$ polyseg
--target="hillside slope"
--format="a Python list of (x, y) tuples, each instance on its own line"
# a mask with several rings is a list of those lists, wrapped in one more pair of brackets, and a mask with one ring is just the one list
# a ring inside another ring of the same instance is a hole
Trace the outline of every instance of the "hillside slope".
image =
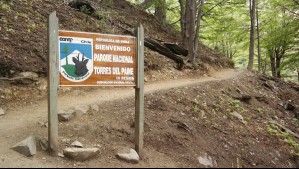
[[(179, 33), (169, 26), (161, 26), (158, 21), (154, 16), (147, 13), (140, 8), (131, 4), (124, 0), (90, 0), (91, 4), (95, 7), (96, 11), (91, 15), (85, 14), (87, 10), (83, 8), (77, 9), (71, 8), (65, 1), (59, 0), (28, 0), (24, 1), (14, 0), (4, 0), (0, 2), (0, 64), (0, 76), (11, 77), (14, 73), (26, 71), (36, 72), (40, 74), (46, 74), (47, 48), (47, 19), (50, 13), (56, 10), (59, 20), (59, 25), (60, 29), (65, 30), (92, 32), (114, 34), (128, 34), (128, 31), (132, 31), (141, 22), (145, 28), (145, 37), (173, 43), (180, 43)], [(146, 70), (155, 69), (162, 69), (166, 67), (175, 67), (174, 62), (155, 52), (146, 49), (145, 64)], [(222, 67), (231, 66), (231, 64), (219, 55), (214, 53), (208, 48), (201, 45), (200, 55), (203, 61)], [(206, 69), (203, 65), (201, 69)]]
[(44, 124), (47, 123), (46, 100), (37, 100), (25, 106), (11, 105), (3, 106), (8, 114), (0, 118), (0, 128), (6, 130), (1, 130), (0, 147), (0, 167), (117, 167), (212, 167), (269, 167), (273, 168), (280, 167), (298, 167), (299, 140), (288, 132), (299, 133), (299, 120), (295, 110), (286, 110), (283, 105), (290, 100), (292, 105), (299, 105), (298, 85), (288, 83), (242, 71), (230, 70), (224, 70), (205, 78), (167, 81), (149, 84), (145, 85), (145, 119), (144, 148), (143, 159), (137, 164), (129, 164), (119, 160), (115, 157), (116, 153), (134, 146), (134, 89), (99, 89), (92, 91), (75, 90), (59, 98), (59, 110), (71, 110), (78, 104), (89, 105), (99, 105), (99, 111), (92, 110), (80, 117), (75, 118), (68, 122), (59, 122), (59, 138), (60, 152), (74, 141), (78, 140), (86, 147), (99, 147), (101, 152), (97, 157), (85, 162), (77, 162), (66, 158), (52, 157), (39, 148), (37, 154), (31, 158), (26, 158), (9, 148), (19, 141), (31, 135), (41, 138), (47, 138), (47, 129)]

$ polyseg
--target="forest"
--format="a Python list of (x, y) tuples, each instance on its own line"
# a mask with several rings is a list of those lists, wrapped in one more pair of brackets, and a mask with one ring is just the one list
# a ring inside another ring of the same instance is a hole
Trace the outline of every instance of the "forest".
[(196, 58), (201, 59), (196, 56), (200, 52), (198, 48), (198, 43), (202, 43), (228, 58), (233, 59), (236, 67), (257, 71), (264, 74), (268, 74), (278, 78), (289, 79), (299, 81), (299, 24), (299, 0), (202, 0), (131, 0), (131, 2), (139, 4), (150, 13), (154, 14), (162, 24), (169, 24), (176, 27), (181, 33), (183, 40), (183, 46), (190, 51), (188, 55), (190, 63), (195, 63)]

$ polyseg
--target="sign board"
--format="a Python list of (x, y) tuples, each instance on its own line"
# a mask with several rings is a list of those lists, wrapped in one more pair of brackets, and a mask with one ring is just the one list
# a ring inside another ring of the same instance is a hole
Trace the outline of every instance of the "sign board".
[(136, 86), (136, 38), (132, 36), (123, 36), (82, 32), (64, 31), (59, 31), (59, 60), (60, 82), (60, 86)]

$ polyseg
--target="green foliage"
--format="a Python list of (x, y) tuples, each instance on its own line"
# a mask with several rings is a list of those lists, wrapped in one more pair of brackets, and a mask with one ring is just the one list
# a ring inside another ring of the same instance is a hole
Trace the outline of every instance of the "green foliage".
[(238, 100), (230, 100), (229, 102), (231, 106), (236, 107), (234, 108), (239, 108), (240, 106), (240, 101)]
[(31, 23), (33, 24), (30, 24), (27, 26), (28, 30), (28, 32), (31, 32), (35, 30), (37, 26), (35, 23)]
[(84, 5), (80, 7), (80, 10), (82, 13), (89, 14), (87, 15), (91, 14), (90, 8), (89, 10), (88, 7), (85, 5)]
[[(235, 62), (236, 67), (243, 68), (247, 66), (249, 43), (250, 21), (249, 4), (243, 0), (215, 0), (213, 1), (206, 1), (203, 11), (203, 15), (200, 30), (200, 40), (206, 45), (223, 55), (232, 58)], [(269, 54), (272, 54), (275, 49), (283, 51), (282, 65), (279, 69), (284, 74), (291, 74), (295, 71), (299, 70), (299, 18), (299, 7), (295, 0), (256, 0), (257, 4), (257, 10), (259, 14), (259, 22), (261, 45), (261, 54), (266, 73), (271, 71)], [(178, 29), (180, 31), (180, 8), (178, 0), (167, 0), (167, 21)], [(147, 7), (146, 7), (150, 13), (154, 13), (156, 7), (160, 5), (161, 0), (151, 0)], [(144, 0), (129, 0), (132, 2), (141, 4)], [(258, 67), (257, 58), (255, 56), (254, 61), (255, 70)], [(256, 40), (255, 51), (255, 55), (257, 55), (257, 42)]]
[(16, 12), (16, 17), (19, 18), (17, 17), (22, 17), (26, 19), (26, 20), (30, 20), (27, 14), (18, 12)]
[(11, 9), (10, 5), (0, 1), (0, 9), (4, 11), (10, 11)]
[[(269, 0), (270, 4), (261, 6), (269, 12), (263, 16), (262, 15), (262, 19), (268, 24), (264, 24), (262, 34), (263, 32), (262, 44), (263, 49), (264, 47), (264, 56), (268, 61), (270, 56), (276, 56), (278, 51), (283, 51), (280, 54), (283, 61), (281, 65), (278, 69), (285, 74), (291, 74), (293, 70), (296, 70), (299, 66), (298, 55), (299, 57), (298, 46), (298, 41), (299, 31), (298, 18), (294, 17), (294, 15), (289, 11), (295, 10), (293, 2), (282, 0), (283, 1)], [(297, 10), (298, 13), (298, 7)]]
[(100, 11), (96, 11), (95, 13), (95, 17), (96, 16), (98, 20), (102, 20), (103, 18), (103, 13)]

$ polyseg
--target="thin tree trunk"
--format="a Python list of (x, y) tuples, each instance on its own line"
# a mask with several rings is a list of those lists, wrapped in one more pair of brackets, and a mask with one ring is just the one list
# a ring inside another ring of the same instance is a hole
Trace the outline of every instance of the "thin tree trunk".
[(230, 59), (233, 59), (233, 54), (232, 43), (230, 43), (229, 48), (230, 53), (229, 56)]
[(181, 17), (180, 21), (181, 27), (181, 34), (183, 41), (183, 46), (186, 47), (185, 41), (186, 37), (186, 7), (184, 1), (185, 0), (179, 0), (180, 6), (180, 13)]
[(250, 12), (251, 22), (250, 37), (250, 41), (249, 56), (249, 60), (247, 69), (251, 71), (253, 70), (254, 54), (254, 35), (255, 29), (254, 31), (255, 27), (255, 0), (250, 0)]
[(277, 78), (281, 78), (281, 72), (280, 68), (281, 64), (281, 57), (280, 56), (276, 56), (276, 76)]
[(166, 22), (166, 0), (158, 0), (158, 3), (155, 8), (155, 15), (159, 21), (163, 24), (167, 23)]
[(265, 60), (263, 61), (262, 59), (261, 63), (262, 69), (263, 74), (266, 74), (267, 66), (267, 64)]
[(225, 55), (225, 43), (223, 39), (222, 42), (222, 54)]
[(275, 77), (276, 77), (276, 65), (275, 58), (271, 53), (270, 57), (270, 61), (272, 76)]
[(299, 69), (297, 69), (297, 70), (298, 82), (299, 80)]
[[(258, 47), (258, 71), (261, 72), (261, 53), (260, 38), (260, 32), (259, 17), (259, 10), (257, 6), (256, 13), (257, 27), (257, 33)], [(258, 7), (258, 4), (257, 5)]]
[(201, 4), (198, 10), (196, 22), (197, 24), (196, 23), (196, 28), (194, 40), (195, 44), (194, 42), (194, 50), (195, 48), (194, 53), (195, 51), (194, 56), (195, 58), (195, 56), (198, 52), (199, 40), (200, 26), (203, 8), (204, 6), (205, 0), (201, 0)]
[(229, 42), (226, 42), (226, 57), (229, 58), (230, 57), (229, 54)]
[(276, 74), (278, 78), (281, 78), (281, 65), (282, 59), (285, 53), (285, 50), (283, 49), (277, 49), (275, 50), (276, 60), (276, 69), (277, 73)]

